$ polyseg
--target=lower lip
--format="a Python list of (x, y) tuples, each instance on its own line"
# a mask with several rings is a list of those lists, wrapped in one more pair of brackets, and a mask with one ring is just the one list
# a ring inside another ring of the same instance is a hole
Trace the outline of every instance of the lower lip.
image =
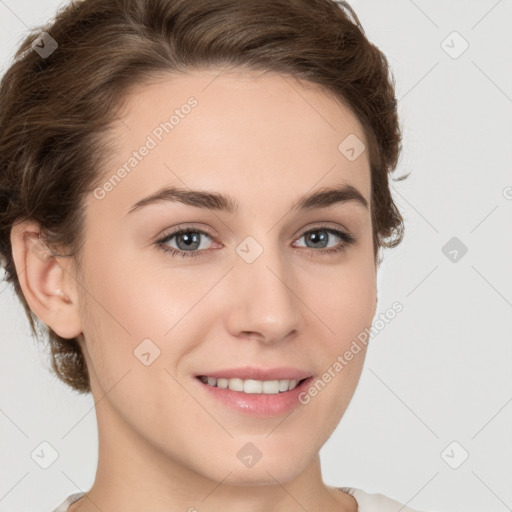
[(299, 400), (299, 395), (307, 389), (312, 381), (313, 377), (308, 378), (302, 382), (292, 390), (275, 394), (252, 394), (230, 390), (229, 388), (221, 388), (210, 386), (206, 384), (196, 377), (195, 379), (199, 385), (203, 387), (210, 397), (216, 399), (227, 406), (240, 412), (255, 416), (264, 417), (268, 417), (280, 415), (289, 412), (299, 405), (303, 405)]

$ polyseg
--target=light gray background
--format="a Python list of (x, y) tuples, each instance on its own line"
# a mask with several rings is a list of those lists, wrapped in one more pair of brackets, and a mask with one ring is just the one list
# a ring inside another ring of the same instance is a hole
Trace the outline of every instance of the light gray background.
[[(512, 383), (510, 365), (512, 358), (512, 267), (512, 67), (512, 1), (355, 0), (351, 1), (370, 40), (386, 53), (395, 76), (404, 136), (402, 157), (396, 175), (412, 171), (407, 181), (393, 183), (393, 194), (406, 220), (406, 235), (401, 247), (386, 252), (379, 276), (379, 315), (398, 299), (405, 309), (372, 339), (362, 376), (353, 401), (333, 436), (322, 449), (323, 473), (326, 484), (354, 486), (370, 492), (380, 492), (420, 510), (439, 512), (500, 512), (512, 509)], [(5, 283), (0, 283), (1, 394), (0, 398), (1, 454), (0, 475), (0, 511), (52, 510), (69, 494), (90, 489), (97, 464), (97, 436), (92, 397), (77, 397), (49, 373), (49, 357), (30, 336), (24, 312)], [(60, 2), (53, 0), (0, 0), (0, 62), (3, 70), (26, 29), (51, 17)], [(31, 452), (45, 440), (58, 450), (59, 459), (45, 471), (32, 460)], [(455, 236), (468, 247), (468, 252), (454, 263), (441, 250)], [(465, 449), (470, 457), (457, 469), (453, 469), (460, 461)], [(470, 45), (464, 53), (457, 55), (463, 44), (461, 37)], [(454, 440), (459, 444), (443, 452)]]

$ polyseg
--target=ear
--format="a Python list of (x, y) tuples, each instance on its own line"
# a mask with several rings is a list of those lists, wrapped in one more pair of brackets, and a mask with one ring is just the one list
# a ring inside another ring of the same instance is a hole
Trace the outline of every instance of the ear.
[(37, 317), (57, 334), (63, 338), (69, 339), (79, 336), (82, 331), (76, 280), (71, 272), (71, 258), (60, 258), (52, 255), (45, 243), (40, 237), (40, 227), (38, 223), (31, 221), (24, 221), (13, 226), (11, 230), (11, 242), (14, 264), (23, 294), (28, 304)]

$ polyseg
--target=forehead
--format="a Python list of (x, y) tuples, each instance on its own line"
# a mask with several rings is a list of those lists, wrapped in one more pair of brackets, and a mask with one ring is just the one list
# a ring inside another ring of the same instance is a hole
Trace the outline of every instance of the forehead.
[(217, 70), (197, 70), (186, 74), (165, 75), (132, 89), (125, 99), (123, 110), (113, 125), (111, 136), (116, 148), (104, 172), (104, 183), (124, 168), (122, 180), (116, 179), (108, 194), (109, 201), (126, 210), (132, 202), (162, 186), (175, 185), (220, 190), (227, 187), (243, 200), (261, 192), (264, 185), (268, 194), (280, 190), (298, 196), (311, 188), (346, 183), (354, 185), (369, 199), (370, 195), (370, 181), (368, 151), (364, 151), (357, 160), (350, 161), (339, 148), (348, 137), (355, 137), (363, 144), (367, 145), (362, 126), (349, 110), (319, 86), (284, 75), (243, 70)]
[[(260, 130), (260, 136), (278, 134), (284, 138), (283, 127), (290, 133), (299, 132), (304, 135), (309, 133), (316, 140), (330, 136), (336, 138), (349, 131), (364, 140), (365, 134), (359, 121), (340, 100), (323, 87), (288, 75), (251, 70), (233, 69), (226, 70), (208, 69), (161, 75), (145, 83), (133, 86), (124, 101), (124, 111), (114, 124), (114, 132), (128, 143), (133, 124), (136, 130), (148, 132), (158, 123), (168, 121), (173, 113), (179, 114), (179, 118), (189, 117), (194, 125), (194, 118), (201, 118), (201, 126), (194, 126), (194, 130), (201, 138), (201, 142), (206, 142), (205, 137), (207, 132), (212, 136), (231, 127), (234, 134), (242, 126)], [(192, 98), (197, 101), (197, 106), (193, 108), (190, 117), (186, 105)]]

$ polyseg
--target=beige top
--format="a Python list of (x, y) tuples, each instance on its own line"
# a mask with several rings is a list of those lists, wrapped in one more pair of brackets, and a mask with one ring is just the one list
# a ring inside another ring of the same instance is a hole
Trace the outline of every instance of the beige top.
[[(349, 487), (341, 487), (339, 489), (353, 496), (358, 504), (358, 512), (396, 512), (400, 509), (400, 512), (421, 512), (404, 506), (400, 503), (392, 499), (381, 494), (375, 493), (369, 494), (362, 490)], [(54, 512), (67, 512), (69, 506), (85, 494), (86, 493), (81, 492), (70, 495)]]

